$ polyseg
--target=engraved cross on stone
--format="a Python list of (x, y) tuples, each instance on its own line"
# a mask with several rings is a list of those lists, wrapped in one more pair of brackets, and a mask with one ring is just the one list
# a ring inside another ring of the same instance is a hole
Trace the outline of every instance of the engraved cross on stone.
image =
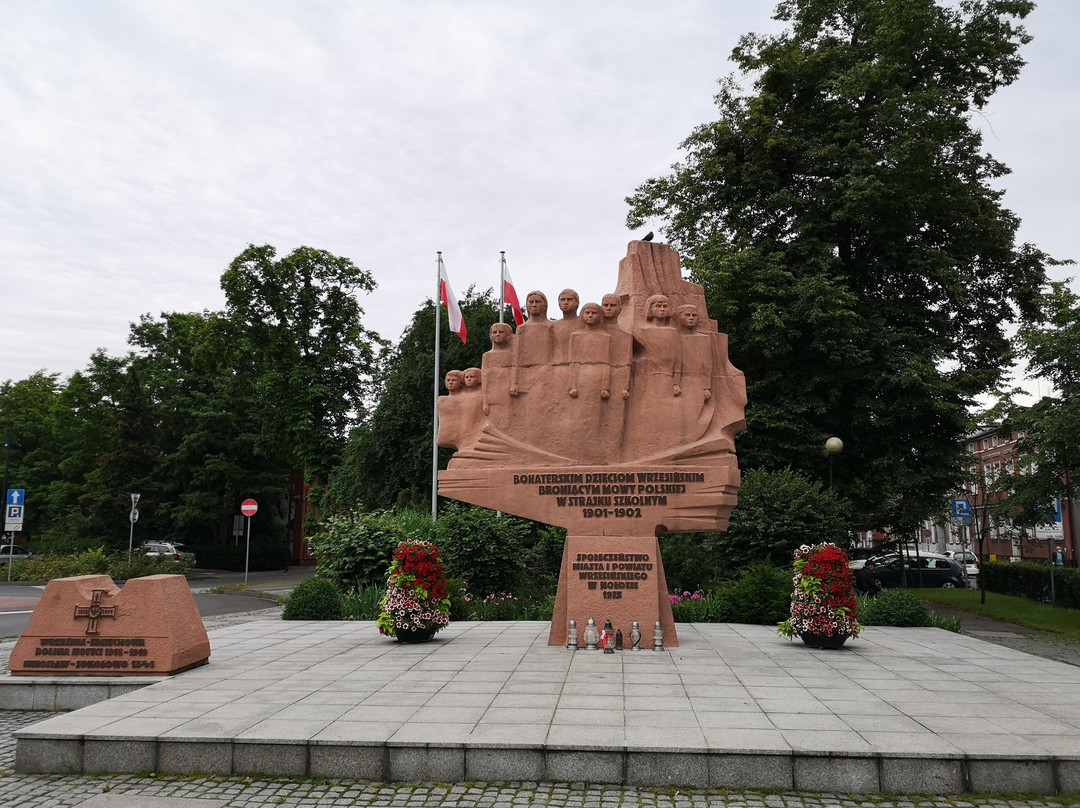
[(89, 635), (98, 633), (97, 622), (99, 617), (116, 617), (116, 606), (101, 606), (101, 599), (105, 589), (94, 589), (91, 604), (87, 606), (75, 606), (74, 618), (88, 617), (88, 625), (85, 633)]

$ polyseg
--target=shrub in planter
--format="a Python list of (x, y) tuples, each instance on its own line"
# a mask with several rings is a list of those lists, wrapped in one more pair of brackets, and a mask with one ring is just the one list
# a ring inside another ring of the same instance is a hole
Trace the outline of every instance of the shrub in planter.
[(849, 559), (845, 551), (830, 542), (810, 546), (805, 544), (795, 551), (793, 585), (789, 620), (779, 623), (778, 633), (790, 637), (799, 636), (810, 646), (815, 638), (839, 638), (856, 637), (861, 629), (858, 619), (858, 607), (852, 573), (848, 566)]
[(286, 602), (282, 616), (283, 620), (338, 620), (342, 618), (344, 605), (341, 593), (333, 582), (319, 578), (311, 578), (300, 583), (293, 591)]
[(414, 635), (433, 634), (449, 624), (450, 603), (446, 578), (438, 547), (428, 541), (408, 541), (402, 543), (395, 549), (388, 573), (386, 593), (377, 623), (380, 633), (401, 639), (410, 638)]

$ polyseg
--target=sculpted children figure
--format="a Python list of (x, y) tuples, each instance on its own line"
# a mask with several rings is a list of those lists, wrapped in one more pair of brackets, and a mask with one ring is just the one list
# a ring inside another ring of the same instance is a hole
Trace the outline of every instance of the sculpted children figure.
[(571, 334), (569, 346), (570, 384), (569, 395), (576, 398), (579, 394), (579, 388), (584, 389), (586, 395), (591, 396), (598, 392), (600, 399), (605, 400), (610, 397), (611, 365), (611, 338), (603, 329), (601, 325), (603, 317), (601, 307), (595, 303), (587, 303), (582, 309), (580, 317), (584, 327)]
[(508, 428), (510, 399), (509, 392), (513, 358), (512, 342), (514, 337), (511, 327), (505, 323), (495, 323), (490, 328), (491, 349), (482, 356), (482, 370), (484, 406), (483, 411), (491, 424), (504, 431)]
[(652, 379), (651, 384), (664, 384), (668, 395), (679, 396), (681, 392), (682, 357), (679, 333), (670, 325), (670, 301), (666, 295), (658, 294), (649, 297), (646, 303), (646, 325), (636, 330), (634, 336), (642, 350), (635, 353), (634, 377), (665, 377), (664, 381)]
[(605, 330), (612, 338), (611, 354), (612, 376), (612, 387), (621, 398), (625, 399), (629, 398), (630, 380), (630, 373), (633, 351), (633, 338), (630, 333), (621, 327), (618, 322), (622, 307), (620, 297), (615, 294), (604, 294), (601, 305), (604, 320), (603, 325)]
[(542, 292), (534, 291), (528, 294), (525, 304), (530, 317), (517, 331), (513, 343), (513, 361), (509, 388), (511, 419), (515, 426), (514, 438), (530, 444), (545, 446), (552, 431), (553, 416), (548, 405), (548, 397), (555, 388), (553, 382), (557, 377), (555, 340), (552, 323), (547, 317), (547, 298)]
[(480, 368), (473, 367), (465, 370), (463, 374), (464, 390), (460, 397), (462, 404), (461, 416), (464, 430), (461, 449), (468, 449), (476, 442), (483, 428), (485, 419), (483, 414), (484, 400), (482, 389), (482, 372)]
[(709, 427), (714, 410), (709, 402), (712, 398), (714, 335), (697, 331), (699, 316), (697, 307), (691, 303), (679, 307), (676, 312), (681, 341), (682, 364), (681, 393), (677, 406), (682, 442), (692, 442), (702, 437)]
[[(573, 399), (567, 410), (568, 416), (565, 428), (570, 440), (569, 451), (579, 458), (591, 458), (598, 462), (606, 462), (612, 448), (618, 444), (612, 429), (612, 407), (609, 402), (611, 395), (612, 371), (611, 365), (612, 337), (603, 327), (603, 315), (601, 307), (595, 303), (587, 303), (582, 308), (580, 316), (582, 327), (570, 334), (568, 351), (569, 367), (569, 396)], [(622, 397), (615, 400), (621, 405)]]
[(676, 402), (681, 394), (682, 359), (680, 332), (670, 325), (670, 302), (666, 295), (654, 294), (646, 300), (646, 324), (634, 330), (633, 386), (627, 421), (630, 433), (634, 434), (637, 442), (634, 448), (638, 456), (646, 456), (678, 445), (681, 432)]
[(550, 366), (554, 357), (554, 346), (551, 321), (547, 317), (547, 298), (542, 292), (534, 291), (528, 294), (525, 305), (530, 318), (518, 329), (513, 348), (513, 368), (511, 376), (510, 395), (515, 396), (528, 391), (536, 375), (543, 376), (543, 370)]
[(464, 373), (459, 370), (452, 370), (446, 373), (444, 382), (449, 394), (439, 398), (437, 403), (438, 423), (437, 443), (440, 447), (458, 449), (464, 436), (467, 431), (463, 425), (462, 402), (461, 396), (464, 385)]

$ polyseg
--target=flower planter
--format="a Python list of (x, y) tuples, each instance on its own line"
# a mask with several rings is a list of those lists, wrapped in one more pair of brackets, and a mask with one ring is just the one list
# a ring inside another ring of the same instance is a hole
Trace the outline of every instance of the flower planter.
[(812, 632), (803, 632), (799, 635), (805, 645), (812, 648), (832, 650), (839, 649), (843, 646), (850, 635), (846, 634), (835, 634), (831, 635)]
[(848, 565), (848, 556), (841, 548), (828, 542), (815, 545), (804, 545), (794, 552), (793, 590), (790, 618), (778, 625), (777, 632), (792, 639), (798, 635), (807, 647), (822, 649), (840, 649), (849, 638), (857, 637), (862, 628), (859, 623), (853, 577)]
[[(395, 549), (388, 575), (386, 593), (381, 602), (381, 611), (376, 624), (381, 634), (395, 638), (404, 643), (429, 642), (437, 631), (449, 624), (450, 603), (446, 591), (447, 583), (438, 548), (429, 542), (409, 540), (403, 542)], [(408, 628), (398, 628), (402, 623)]]
[(420, 643), (427, 642), (433, 639), (438, 627), (433, 625), (420, 629), (408, 629), (400, 628), (396, 629), (395, 634), (396, 639), (403, 643)]

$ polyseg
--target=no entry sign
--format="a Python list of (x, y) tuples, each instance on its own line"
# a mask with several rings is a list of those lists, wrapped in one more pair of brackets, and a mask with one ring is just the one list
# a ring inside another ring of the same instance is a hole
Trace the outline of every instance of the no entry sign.
[(253, 499), (247, 499), (242, 502), (241, 509), (243, 515), (249, 517), (253, 516), (257, 513), (258, 507), (257, 502)]

